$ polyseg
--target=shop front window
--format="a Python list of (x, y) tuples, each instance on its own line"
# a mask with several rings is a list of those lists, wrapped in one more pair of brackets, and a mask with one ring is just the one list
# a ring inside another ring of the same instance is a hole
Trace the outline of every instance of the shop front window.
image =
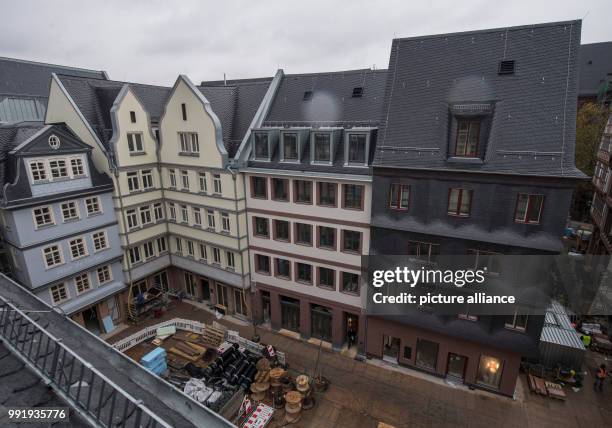
[(283, 296), (281, 296), (281, 320), (282, 328), (293, 331), (299, 331), (300, 309), (300, 304), (299, 300)]
[(503, 370), (503, 363), (500, 359), (490, 356), (482, 355), (480, 359), (476, 381), (479, 384), (490, 388), (499, 389)]
[(417, 340), (416, 357), (416, 365), (421, 368), (425, 369), (429, 371), (434, 371), (436, 370), (438, 354), (439, 344), (427, 340), (419, 339)]
[(311, 336), (326, 341), (331, 341), (332, 327), (332, 313), (331, 309), (323, 306), (315, 305), (311, 305), (311, 311), (312, 327)]

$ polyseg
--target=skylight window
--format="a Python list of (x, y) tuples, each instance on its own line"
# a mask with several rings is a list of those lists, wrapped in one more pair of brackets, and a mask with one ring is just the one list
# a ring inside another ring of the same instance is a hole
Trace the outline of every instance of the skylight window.
[(310, 91), (305, 91), (303, 97), (303, 101), (308, 101), (312, 99), (313, 97), (313, 91), (308, 90)]
[(503, 75), (514, 74), (515, 70), (515, 61), (513, 60), (501, 60), (499, 64), (498, 75)]
[(353, 89), (352, 96), (353, 98), (357, 98), (362, 97), (364, 89), (363, 87), (354, 87)]

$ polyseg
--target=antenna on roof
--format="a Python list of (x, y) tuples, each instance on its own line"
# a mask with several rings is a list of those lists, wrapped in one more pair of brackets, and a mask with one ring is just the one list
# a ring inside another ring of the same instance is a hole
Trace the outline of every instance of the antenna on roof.
[(226, 77), (226, 73), (224, 73), (223, 76), (224, 85), (227, 85)]

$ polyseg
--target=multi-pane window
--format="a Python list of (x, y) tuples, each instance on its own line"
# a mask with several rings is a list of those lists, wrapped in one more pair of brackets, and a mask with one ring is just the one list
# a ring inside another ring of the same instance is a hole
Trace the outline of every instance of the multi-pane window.
[(447, 211), (449, 215), (465, 217), (469, 217), (470, 213), (472, 197), (472, 190), (458, 188), (454, 188), (449, 190), (448, 208)]
[(256, 272), (267, 274), (270, 274), (270, 258), (267, 256), (260, 254), (256, 254), (255, 257)]
[(270, 155), (269, 150), (268, 138), (268, 134), (263, 132), (255, 132), (254, 135), (254, 159), (259, 160), (269, 160)]
[(329, 133), (320, 133), (318, 132), (314, 134), (314, 147), (313, 160), (316, 162), (324, 162), (326, 163), (331, 162), (331, 139)]
[(501, 253), (479, 250), (468, 250), (468, 254), (474, 256), (474, 268), (477, 269), (486, 271), (487, 274), (492, 275), (499, 275), (502, 269), (501, 262)]
[(170, 185), (171, 188), (175, 188), (177, 187), (176, 180), (176, 174), (174, 169), (170, 169), (169, 171)]
[(158, 253), (162, 254), (160, 253), (166, 252), (167, 248), (166, 245), (166, 241), (165, 237), (160, 237), (156, 239)]
[(296, 161), (299, 159), (297, 138), (298, 138), (296, 133), (283, 133), (282, 137), (283, 143), (283, 161)]
[(244, 291), (240, 289), (233, 289), (234, 293), (235, 311), (238, 314), (245, 316), (247, 316), (247, 311), (246, 300), (244, 295)]
[(69, 246), (72, 260), (74, 260), (87, 256), (87, 250), (85, 242), (83, 238), (76, 238), (69, 241)]
[(49, 268), (63, 263), (63, 258), (60, 247), (57, 245), (53, 245), (46, 247), (42, 250), (45, 263), (46, 267)]
[(71, 162), (72, 175), (76, 177), (85, 175), (83, 162), (81, 158), (77, 158), (71, 158), (70, 162)]
[(480, 131), (480, 121), (459, 120), (457, 126), (457, 136), (455, 148), (455, 156), (462, 157), (477, 157)]
[(55, 223), (51, 206), (44, 206), (33, 209), (33, 216), (36, 224), (36, 228), (40, 228), (46, 226), (54, 225)]
[(207, 260), (207, 246), (201, 243), (199, 245), (200, 260), (201, 259), (205, 261)]
[(192, 207), (192, 209), (194, 220), (194, 224), (198, 226), (201, 226), (202, 224), (201, 209), (198, 207)]
[(51, 287), (50, 286), (50, 291), (53, 303), (56, 304), (60, 303), (68, 299), (68, 291), (66, 285), (62, 283), (63, 284), (58, 284)]
[(210, 210), (207, 210), (207, 217), (208, 227), (214, 229), (215, 227), (215, 218), (214, 211)]
[(312, 266), (308, 264), (298, 262), (296, 265), (296, 280), (303, 283), (312, 284)]
[(80, 294), (90, 289), (91, 287), (90, 278), (88, 273), (84, 273), (75, 277), (74, 280), (77, 293), (78, 294)]
[(230, 232), (230, 223), (229, 214), (227, 213), (223, 213), (221, 214), (222, 226), (222, 231), (225, 232)]
[(65, 202), (60, 205), (62, 214), (63, 221), (65, 222), (73, 220), (79, 219), (79, 212), (78, 207), (76, 201), (71, 201), (69, 202)]
[(336, 206), (336, 199), (337, 187), (336, 183), (324, 182), (318, 182), (318, 204), (325, 206)]
[(505, 328), (521, 331), (525, 331), (528, 319), (528, 310), (525, 308), (517, 307), (512, 315), (508, 315), (505, 324)]
[(169, 208), (170, 218), (172, 221), (176, 221), (176, 208), (175, 203), (170, 202), (169, 204)]
[(539, 224), (544, 200), (544, 195), (536, 194), (530, 194), (520, 193), (517, 198), (515, 217), (516, 222), (532, 224)]
[(144, 152), (143, 143), (143, 138), (141, 133), (135, 133), (129, 132), (131, 133), (127, 133), (128, 149), (130, 154), (142, 153)]
[(185, 170), (181, 170), (182, 189), (185, 190), (189, 190), (189, 178), (188, 171)]
[(364, 190), (364, 185), (347, 184), (343, 184), (343, 207), (349, 209), (363, 210)]
[(364, 134), (349, 134), (348, 139), (348, 165), (366, 165), (366, 144), (367, 136)]
[(179, 132), (179, 136), (181, 148), (181, 152), (184, 153), (196, 154), (199, 153), (199, 145), (198, 134), (193, 132)]
[(102, 266), (97, 269), (97, 273), (98, 281), (99, 285), (102, 285), (112, 280), (112, 273), (110, 267), (110, 265), (105, 265), (103, 266)]
[(151, 207), (147, 205), (139, 208), (141, 220), (141, 223), (144, 225), (152, 223), (152, 220)]
[(361, 236), (362, 236), (361, 232), (347, 230), (343, 230), (342, 234), (343, 236), (343, 245), (342, 249), (346, 252), (350, 252), (359, 253), (361, 250)]
[(148, 241), (143, 244), (143, 251), (145, 260), (149, 259), (155, 256), (154, 249), (154, 245), (152, 241)]
[(272, 178), (272, 199), (278, 201), (283, 201), (285, 202), (289, 200), (288, 179)]
[(318, 286), (325, 288), (335, 289), (335, 270), (323, 267), (318, 267)]
[(139, 247), (134, 247), (129, 249), (129, 257), (131, 265), (141, 262), (141, 256)]
[(184, 204), (180, 205), (181, 211), (181, 216), (182, 222), (187, 223), (188, 223), (189, 219), (188, 214), (188, 209), (187, 205), (182, 205)]
[(329, 249), (336, 249), (336, 229), (331, 227), (320, 226), (318, 227), (319, 233), (319, 247)]
[(289, 225), (289, 221), (277, 220), (273, 220), (274, 230), (274, 240), (288, 241), (290, 240)]
[(99, 214), (102, 212), (101, 207), (100, 198), (96, 196), (88, 198), (85, 199), (85, 204), (88, 216)]
[(126, 211), (126, 214), (128, 229), (132, 229), (137, 227), (138, 225), (138, 220), (137, 213), (135, 209), (131, 209)]
[(312, 246), (312, 225), (308, 224), (300, 223), (295, 223), (295, 243), (305, 245)]
[(267, 218), (258, 217), (254, 217), (254, 223), (255, 227), (254, 234), (258, 237), (269, 238), (269, 222)]
[(359, 294), (359, 275), (354, 273), (344, 272), (344, 270), (341, 274), (341, 291), (348, 293)]
[(29, 163), (31, 175), (32, 175), (33, 182), (43, 181), (47, 179), (47, 175), (45, 167), (45, 163), (42, 161), (33, 161)]
[(195, 253), (194, 242), (190, 240), (187, 240), (187, 254), (192, 257), (194, 257)]
[(252, 197), (254, 198), (267, 199), (267, 178), (263, 177), (251, 177), (252, 193)]
[(207, 180), (206, 173), (202, 172), (201, 171), (198, 175), (199, 181), (199, 188), (200, 192), (207, 192)]
[(128, 172), (127, 175), (128, 185), (128, 189), (130, 192), (134, 192), (139, 190), (140, 189), (140, 185), (139, 181), (138, 172), (134, 171), (132, 172)]
[(311, 204), (312, 202), (312, 181), (296, 180), (294, 182), (294, 201), (298, 203), (302, 203)]
[(154, 218), (156, 222), (162, 220), (163, 220), (164, 216), (162, 204), (160, 203), (155, 203), (153, 206)]
[(106, 231), (101, 231), (92, 234), (92, 237), (95, 251), (98, 251), (103, 250), (108, 248), (108, 243)]
[(153, 177), (152, 170), (142, 170), (141, 173), (142, 185), (143, 189), (149, 189), (153, 188)]
[(231, 268), (235, 268), (235, 260), (234, 253), (230, 251), (226, 251), (226, 253), (227, 267)]
[(54, 179), (68, 177), (68, 172), (66, 164), (66, 160), (62, 159), (54, 159), (49, 161), (49, 165), (51, 173), (51, 177)]
[(222, 193), (221, 178), (220, 174), (214, 174), (213, 177), (213, 183), (214, 193), (219, 195)]
[(276, 276), (288, 279), (290, 279), (291, 274), (290, 271), (290, 261), (286, 259), (275, 258), (276, 266), (275, 265), (276, 270)]
[(221, 264), (221, 253), (220, 249), (216, 247), (212, 247), (213, 257), (213, 262), (217, 264)]
[(176, 251), (179, 253), (182, 253), (182, 239), (178, 237), (176, 237), (175, 240), (176, 247)]
[(407, 241), (408, 249), (407, 254), (414, 257), (424, 261), (430, 262), (434, 262), (439, 254), (439, 245), (431, 243), (414, 241)]
[(409, 206), (410, 194), (410, 186), (394, 183), (390, 185), (389, 207), (393, 209), (403, 210), (407, 210)]

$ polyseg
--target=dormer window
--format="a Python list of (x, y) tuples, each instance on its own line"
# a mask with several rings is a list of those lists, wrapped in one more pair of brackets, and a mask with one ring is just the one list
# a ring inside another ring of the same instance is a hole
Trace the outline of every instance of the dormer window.
[(268, 134), (264, 132), (256, 132), (254, 135), (254, 160), (261, 160), (270, 161), (270, 150), (269, 143)]
[(296, 133), (282, 133), (282, 161), (299, 161), (298, 150), (298, 137)]
[(455, 148), (455, 156), (460, 157), (478, 157), (478, 150), (480, 134), (480, 120), (458, 120), (457, 125), (457, 136)]
[(317, 163), (331, 163), (331, 142), (330, 133), (325, 133), (318, 132), (314, 134), (314, 142), (313, 161)]
[(347, 165), (358, 165), (363, 166), (367, 164), (367, 154), (368, 138), (367, 134), (361, 133), (349, 133), (347, 141), (348, 146), (346, 152)]
[(352, 93), (352, 97), (355, 98), (359, 98), (363, 96), (363, 87), (354, 87)]

